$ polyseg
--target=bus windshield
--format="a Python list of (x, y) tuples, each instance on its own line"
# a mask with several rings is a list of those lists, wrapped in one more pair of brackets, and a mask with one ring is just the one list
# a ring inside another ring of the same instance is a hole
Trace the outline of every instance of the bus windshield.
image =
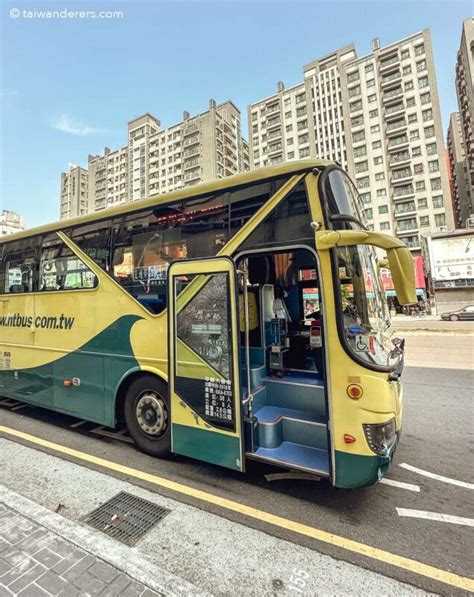
[[(387, 367), (394, 365), (390, 362), (391, 346), (391, 335), (390, 320), (387, 302), (378, 272), (375, 249), (367, 244), (336, 248), (336, 292), (340, 309), (340, 315), (345, 343), (357, 357), (369, 363)], [(341, 218), (333, 222), (333, 229), (359, 229), (367, 226), (361, 199), (354, 185), (343, 171), (335, 168), (329, 171), (325, 179), (323, 189), (330, 215), (349, 216), (353, 219), (345, 219)]]

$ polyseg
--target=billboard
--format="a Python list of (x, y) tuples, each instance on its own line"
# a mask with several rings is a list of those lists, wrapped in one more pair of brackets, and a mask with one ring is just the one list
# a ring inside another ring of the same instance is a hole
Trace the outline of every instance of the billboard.
[(431, 274), (434, 281), (443, 282), (474, 279), (474, 233), (467, 233), (466, 235), (449, 237), (433, 238), (428, 238), (431, 268)]
[[(423, 265), (423, 258), (420, 256), (412, 256), (415, 275), (416, 289), (422, 291), (425, 287), (425, 283)], [(392, 279), (390, 269), (382, 268), (380, 273), (381, 277), (382, 284), (385, 291), (388, 296), (395, 296), (393, 281)], [(417, 294), (422, 294), (422, 292), (417, 292)]]

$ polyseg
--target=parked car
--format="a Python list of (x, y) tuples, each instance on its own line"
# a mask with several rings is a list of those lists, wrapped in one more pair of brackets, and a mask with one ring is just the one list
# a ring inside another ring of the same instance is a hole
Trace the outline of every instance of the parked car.
[(441, 315), (441, 319), (444, 320), (456, 321), (461, 320), (474, 320), (474, 306), (467, 306), (463, 308), (455, 311), (443, 313)]

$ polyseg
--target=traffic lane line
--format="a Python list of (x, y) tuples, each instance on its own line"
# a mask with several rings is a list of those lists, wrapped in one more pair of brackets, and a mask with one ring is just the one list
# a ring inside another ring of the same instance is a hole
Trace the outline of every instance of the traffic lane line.
[(440, 513), (420, 510), (401, 508), (397, 507), (396, 509), (399, 516), (409, 517), (444, 522), (472, 527), (474, 527), (474, 519), (447, 514)]
[(420, 492), (420, 486), (404, 482), (398, 481), (385, 477), (380, 480), (381, 485), (382, 484), (383, 484), (403, 489), (415, 492)]
[(474, 592), (474, 579), (466, 577), (402, 556), (349, 539), (248, 506), (183, 484), (88, 454), (11, 428), (0, 425), (0, 432), (11, 437), (16, 437), (56, 452), (64, 454), (85, 462), (135, 478), (170, 490), (248, 517), (322, 542), (372, 559), (421, 576), (468, 591)]
[(442, 476), (413, 466), (406, 463), (402, 463), (397, 466), (405, 469), (423, 476), (436, 480), (449, 484), (468, 489), (474, 490), (474, 484), (467, 482)]

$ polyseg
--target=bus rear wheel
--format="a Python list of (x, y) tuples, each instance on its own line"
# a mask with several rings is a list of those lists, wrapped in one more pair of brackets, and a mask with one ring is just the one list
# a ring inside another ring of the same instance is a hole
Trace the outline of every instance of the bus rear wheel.
[(124, 417), (129, 433), (139, 448), (144, 452), (153, 456), (163, 458), (169, 456), (171, 452), (171, 426), (166, 384), (152, 375), (145, 375), (132, 381), (126, 393), (124, 404)]

